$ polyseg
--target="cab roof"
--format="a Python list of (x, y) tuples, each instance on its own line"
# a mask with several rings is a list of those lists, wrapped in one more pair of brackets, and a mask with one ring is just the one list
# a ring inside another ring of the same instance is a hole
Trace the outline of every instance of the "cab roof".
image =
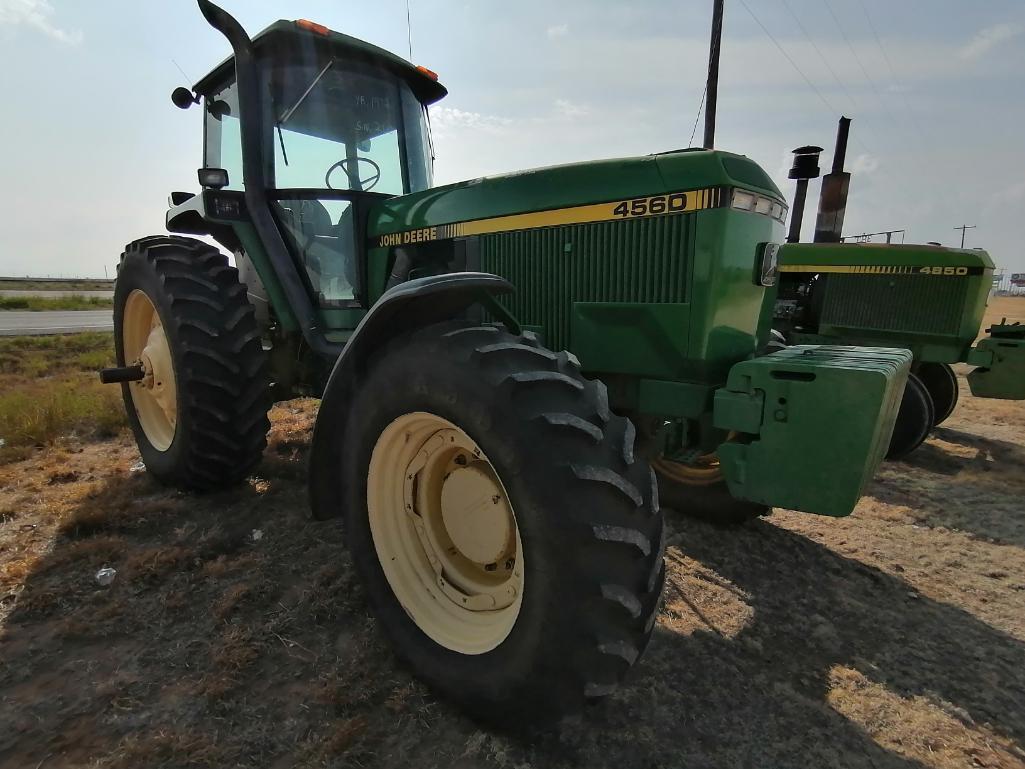
[[(251, 38), (257, 56), (276, 49), (284, 62), (296, 55), (309, 56), (311, 51), (319, 58), (326, 60), (332, 56), (345, 60), (362, 62), (382, 67), (407, 83), (418, 100), (428, 106), (447, 95), (447, 89), (423, 71), (395, 54), (359, 39), (315, 25), (320, 31), (314, 31), (294, 21), (278, 20)], [(229, 56), (195, 84), (194, 91), (204, 97), (220, 89), (234, 74), (234, 56)]]

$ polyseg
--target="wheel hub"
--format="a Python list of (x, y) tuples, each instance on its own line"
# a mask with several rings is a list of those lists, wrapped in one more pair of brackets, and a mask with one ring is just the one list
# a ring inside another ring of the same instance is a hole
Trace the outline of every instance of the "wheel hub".
[(368, 509), (371, 532), (379, 560), (394, 594), (415, 623), (438, 643), (462, 653), (479, 654), (496, 647), (508, 634), (518, 614), (523, 592), (522, 546), (513, 508), (501, 481), (485, 454), (466, 433), (445, 419), (422, 411), (397, 418), (382, 433), (375, 446), (368, 472)]
[(441, 499), (442, 517), (445, 528), (455, 547), (467, 558), (483, 567), (496, 564), (510, 548), (513, 533), (511, 511), (500, 489), (486, 469), (475, 465), (455, 469), (444, 482)]
[(156, 450), (165, 451), (170, 445), (175, 434), (177, 419), (177, 391), (171, 351), (162, 323), (153, 303), (145, 293), (136, 289), (127, 298), (123, 312), (122, 325), (123, 352), (125, 361), (138, 363), (143, 368), (143, 378), (130, 384), (130, 391), (140, 423), (147, 438)]

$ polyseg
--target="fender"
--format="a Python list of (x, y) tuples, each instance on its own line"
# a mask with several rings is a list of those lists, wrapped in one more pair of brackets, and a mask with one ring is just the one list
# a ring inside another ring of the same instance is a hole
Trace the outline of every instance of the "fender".
[(309, 493), (313, 518), (321, 520), (341, 515), (342, 505), (337, 485), (335, 464), (342, 452), (348, 406), (374, 352), (383, 348), (389, 340), (409, 331), (454, 318), (474, 304), (482, 304), (508, 324), (516, 322), (502, 310), (493, 297), (513, 291), (513, 285), (503, 278), (491, 274), (464, 272), (418, 278), (388, 289), (362, 319), (335, 363), (324, 391), (314, 430), (310, 460)]

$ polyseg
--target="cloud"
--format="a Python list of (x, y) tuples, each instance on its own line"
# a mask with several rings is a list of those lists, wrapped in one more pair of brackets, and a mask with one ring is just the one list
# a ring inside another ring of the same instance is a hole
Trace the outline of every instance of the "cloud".
[(556, 113), (560, 116), (567, 119), (576, 119), (588, 115), (590, 111), (587, 107), (577, 104), (565, 99), (555, 99), (555, 105)]
[(447, 133), (464, 129), (482, 130), (492, 133), (498, 133), (512, 123), (511, 119), (475, 112), (465, 111), (455, 108), (440, 106), (433, 106), (430, 112), (433, 128), (440, 133)]
[(0, 0), (0, 25), (7, 24), (13, 26), (23, 24), (34, 28), (60, 43), (75, 45), (80, 43), (82, 39), (82, 34), (80, 30), (69, 31), (56, 26), (51, 21), (55, 11), (48, 0)]
[(1001, 23), (982, 29), (964, 46), (958, 52), (958, 57), (963, 60), (975, 60), (980, 58), (1002, 42), (1018, 36), (1024, 31), (1021, 25), (1006, 23)]
[(547, 28), (546, 33), (549, 38), (553, 39), (566, 36), (569, 32), (569, 28), (568, 24), (562, 24), (558, 25), (554, 25)]
[(851, 173), (855, 175), (868, 174), (875, 172), (880, 167), (879, 159), (867, 153), (856, 155), (856, 157), (851, 165)]

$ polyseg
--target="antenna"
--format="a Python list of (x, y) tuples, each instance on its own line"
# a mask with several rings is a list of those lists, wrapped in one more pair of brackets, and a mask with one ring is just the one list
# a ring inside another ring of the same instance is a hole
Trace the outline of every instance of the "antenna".
[(173, 57), (171, 60), (174, 65), (186, 80), (187, 84), (191, 84), (194, 82), (185, 72)]
[(409, 60), (411, 63), (413, 58), (412, 49), (411, 32), (410, 9), (410, 4), (409, 0), (406, 0), (407, 31), (407, 35), (409, 54)]

